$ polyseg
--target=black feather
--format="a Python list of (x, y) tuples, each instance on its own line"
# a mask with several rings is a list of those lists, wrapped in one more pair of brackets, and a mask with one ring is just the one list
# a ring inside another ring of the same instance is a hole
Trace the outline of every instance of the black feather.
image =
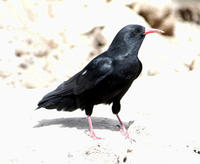
[(87, 116), (92, 114), (93, 106), (102, 103), (108, 104), (113, 103), (112, 109), (114, 114), (117, 114), (120, 110), (120, 101), (123, 96), (129, 88), (134, 80), (137, 78), (142, 70), (142, 65), (140, 61), (137, 56), (140, 47), (143, 41), (144, 37), (145, 27), (138, 25), (128, 25), (119, 31), (115, 37), (107, 51), (106, 51), (95, 58), (82, 70), (76, 74), (67, 81), (64, 82), (60, 85), (53, 91), (44, 96), (42, 100), (38, 103), (38, 107), (42, 107), (48, 109), (54, 108), (58, 110), (73, 111), (79, 108), (86, 111)]

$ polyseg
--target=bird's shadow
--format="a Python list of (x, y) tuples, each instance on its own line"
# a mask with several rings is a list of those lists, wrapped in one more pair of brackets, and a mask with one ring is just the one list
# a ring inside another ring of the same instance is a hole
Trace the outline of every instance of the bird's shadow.
[[(87, 118), (83, 117), (73, 117), (71, 118), (64, 118), (48, 119), (44, 119), (38, 122), (38, 124), (34, 126), (34, 128), (38, 128), (47, 126), (56, 125), (61, 125), (61, 127), (75, 128), (80, 129), (88, 129), (88, 123)], [(96, 129), (104, 129), (114, 131), (118, 131), (119, 129), (119, 122), (116, 120), (108, 118), (100, 117), (92, 117), (93, 128)], [(124, 122), (125, 127), (127, 128), (129, 127), (131, 123)]]

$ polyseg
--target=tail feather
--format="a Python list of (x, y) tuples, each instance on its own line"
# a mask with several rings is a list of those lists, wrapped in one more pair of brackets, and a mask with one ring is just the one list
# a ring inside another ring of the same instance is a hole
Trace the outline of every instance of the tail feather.
[(76, 105), (75, 101), (71, 98), (69, 97), (55, 96), (51, 96), (48, 98), (49, 97), (45, 97), (45, 99), (42, 99), (38, 104), (38, 108), (39, 108), (43, 107), (41, 108), (52, 109), (57, 109), (59, 111), (63, 110), (68, 111), (72, 111), (76, 110)]
[(40, 100), (39, 104), (38, 102), (38, 107), (41, 108), (42, 107), (48, 109), (55, 109), (58, 105), (61, 100), (61, 97), (52, 97), (46, 98), (45, 96), (45, 99)]
[(54, 90), (46, 94), (38, 104), (38, 108), (42, 108), (41, 107), (48, 109), (57, 109), (58, 111), (62, 110), (69, 111), (74, 111), (77, 107), (76, 102), (76, 98), (74, 94), (73, 93), (73, 88), (76, 78), (77, 75), (76, 75), (70, 79), (69, 80), (64, 82), (60, 85)]

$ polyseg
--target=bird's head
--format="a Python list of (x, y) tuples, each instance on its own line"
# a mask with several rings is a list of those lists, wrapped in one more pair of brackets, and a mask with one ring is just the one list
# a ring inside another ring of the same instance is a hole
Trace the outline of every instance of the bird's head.
[(162, 30), (154, 29), (147, 29), (140, 25), (132, 24), (124, 27), (119, 31), (113, 40), (109, 48), (110, 49), (117, 49), (123, 51), (133, 51), (138, 52), (139, 49), (144, 39), (147, 34), (156, 33), (163, 33), (163, 31)]

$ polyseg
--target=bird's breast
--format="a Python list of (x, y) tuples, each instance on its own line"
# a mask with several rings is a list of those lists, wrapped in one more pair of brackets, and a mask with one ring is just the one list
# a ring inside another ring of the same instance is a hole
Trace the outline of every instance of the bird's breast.
[(142, 65), (140, 61), (137, 57), (132, 54), (127, 53), (127, 55), (123, 55), (123, 56), (116, 57), (114, 64), (114, 68), (115, 72), (114, 73), (116, 77), (121, 78), (125, 80), (126, 79), (128, 80), (137, 78), (141, 71), (142, 67)]

